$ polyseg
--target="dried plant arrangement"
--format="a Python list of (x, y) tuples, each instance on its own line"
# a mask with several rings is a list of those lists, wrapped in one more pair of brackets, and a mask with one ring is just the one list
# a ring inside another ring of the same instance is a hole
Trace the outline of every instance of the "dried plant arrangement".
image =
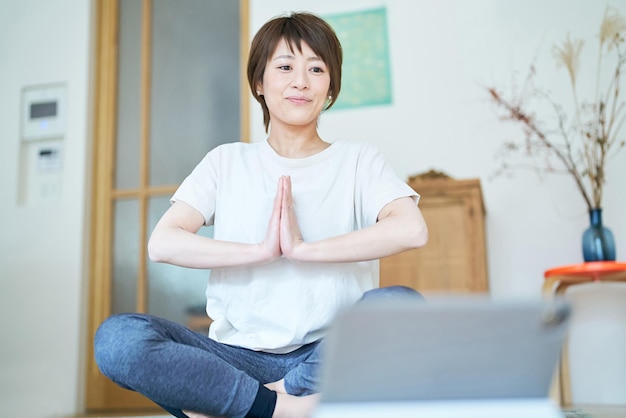
[[(598, 56), (596, 66), (595, 95), (591, 101), (579, 99), (577, 84), (581, 66), (581, 54), (584, 44), (584, 40), (566, 38), (561, 44), (553, 46), (554, 58), (567, 71), (572, 94), (572, 104), (568, 106), (569, 112), (552, 98), (551, 94), (535, 85), (536, 67), (532, 65), (520, 89), (509, 96), (494, 87), (487, 87), (490, 100), (495, 106), (501, 119), (518, 125), (523, 131), (522, 140), (505, 142), (498, 156), (500, 163), (496, 174), (509, 173), (513, 170), (528, 168), (547, 174), (553, 173), (571, 175), (589, 210), (602, 208), (603, 188), (606, 182), (606, 164), (624, 148), (625, 140), (622, 129), (626, 119), (626, 105), (622, 93), (624, 86), (623, 72), (626, 68), (626, 20), (616, 8), (607, 7), (600, 28), (598, 39)], [(548, 111), (539, 117), (537, 108)]]

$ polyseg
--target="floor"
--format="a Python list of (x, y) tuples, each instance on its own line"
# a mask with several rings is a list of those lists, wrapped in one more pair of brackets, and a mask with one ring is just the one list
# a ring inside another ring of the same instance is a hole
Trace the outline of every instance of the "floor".
[(565, 409), (566, 414), (566, 418), (626, 418), (626, 406), (586, 406), (571, 407)]
[[(565, 418), (626, 418), (626, 406), (573, 406), (565, 409)], [(92, 414), (90, 415), (83, 415), (72, 417), (73, 418), (163, 418), (170, 415), (135, 415), (131, 416), (125, 415), (102, 415)]]

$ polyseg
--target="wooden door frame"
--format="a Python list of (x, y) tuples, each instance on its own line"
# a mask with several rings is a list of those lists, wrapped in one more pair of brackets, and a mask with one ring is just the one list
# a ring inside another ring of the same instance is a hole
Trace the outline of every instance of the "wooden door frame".
[[(118, 389), (115, 385), (101, 374), (94, 359), (93, 337), (100, 323), (111, 314), (111, 273), (113, 210), (113, 198), (122, 196), (124, 192), (114, 192), (115, 143), (117, 120), (117, 100), (119, 36), (119, 0), (95, 0), (96, 22), (95, 53), (96, 57), (93, 137), (91, 214), (89, 264), (89, 289), (87, 335), (87, 355), (85, 403), (88, 412), (102, 411), (107, 409), (105, 392)], [(241, 64), (240, 92), (240, 139), (249, 142), (249, 98), (245, 68), (249, 45), (249, 0), (240, 0), (240, 60)], [(150, 50), (142, 47), (142, 76), (141, 109), (147, 109), (150, 98)], [(149, 133), (149, 113), (142, 111), (140, 124), (142, 147), (146, 150)], [(142, 43), (150, 41), (151, 23), (142, 23)], [(143, 0), (142, 10), (151, 10), (151, 0)], [(140, 175), (147, 172), (147, 161), (141, 161)], [(138, 299), (138, 310), (145, 310), (145, 301)], [(164, 186), (160, 192), (171, 193), (173, 186)], [(127, 409), (134, 409), (132, 402)], [(145, 271), (138, 276), (145, 277)]]

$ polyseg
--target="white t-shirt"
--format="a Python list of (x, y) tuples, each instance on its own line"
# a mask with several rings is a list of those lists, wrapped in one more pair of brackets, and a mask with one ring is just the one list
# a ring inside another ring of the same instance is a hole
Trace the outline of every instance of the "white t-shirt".
[[(257, 143), (233, 143), (222, 145), (210, 151), (180, 186), (171, 201), (180, 200), (192, 206), (204, 216), (206, 225), (214, 224), (214, 239), (244, 243), (261, 243), (265, 238), (280, 175), (291, 175), (293, 204), (303, 239), (312, 242), (343, 234), (375, 224), (381, 208), (399, 197), (412, 196), (417, 203), (419, 197), (407, 184), (399, 179), (374, 147), (365, 144), (337, 141), (321, 152), (307, 158), (295, 159), (280, 157), (266, 141)], [(365, 291), (378, 287), (378, 261), (346, 263), (295, 263), (282, 258), (266, 265), (217, 269), (211, 271), (206, 292), (208, 315), (214, 320), (208, 336), (223, 343), (272, 352), (288, 352), (321, 338), (337, 310), (356, 301)]]

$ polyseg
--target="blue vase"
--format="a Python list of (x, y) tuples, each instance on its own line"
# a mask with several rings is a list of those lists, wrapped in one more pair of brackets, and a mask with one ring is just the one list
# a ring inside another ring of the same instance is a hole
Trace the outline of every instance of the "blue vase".
[(590, 219), (590, 224), (589, 228), (585, 230), (582, 240), (583, 257), (585, 262), (598, 261), (614, 261), (616, 258), (615, 246), (613, 233), (607, 228), (602, 225), (602, 209), (596, 208), (589, 211)]

